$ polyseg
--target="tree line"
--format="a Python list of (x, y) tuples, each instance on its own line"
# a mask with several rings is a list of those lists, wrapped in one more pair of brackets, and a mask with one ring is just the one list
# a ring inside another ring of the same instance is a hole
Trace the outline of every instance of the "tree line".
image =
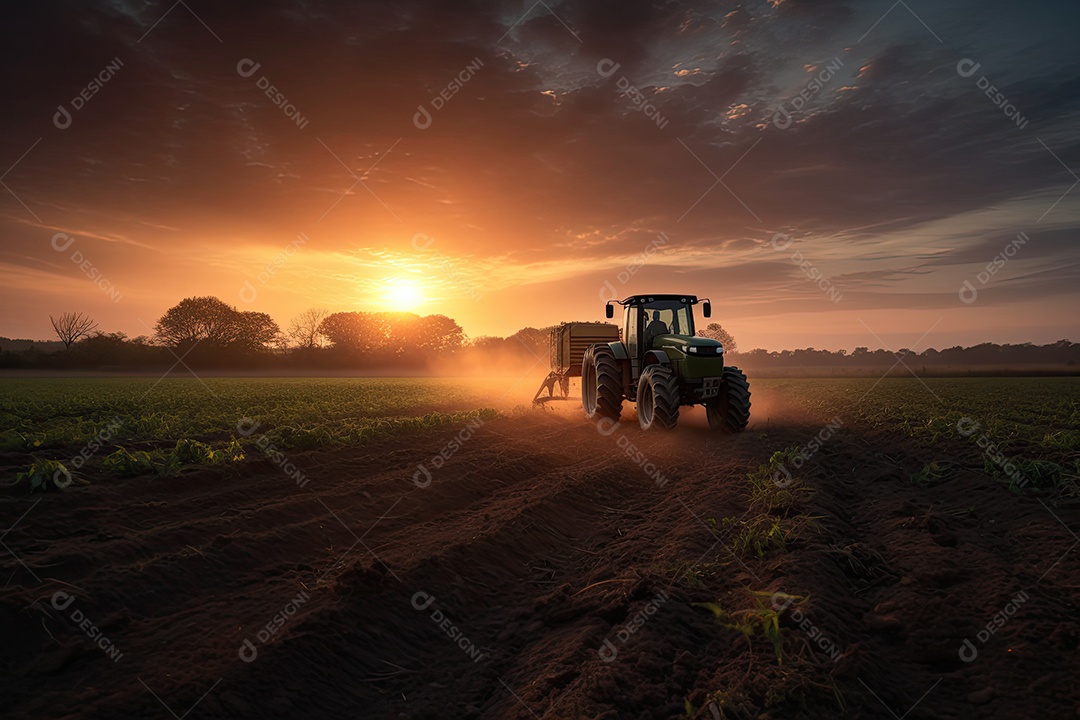
[(96, 322), (83, 313), (69, 312), (49, 319), (64, 350), (50, 354), (37, 347), (11, 348), (17, 341), (0, 341), (0, 367), (145, 367), (171, 365), (179, 358), (192, 367), (270, 367), (286, 364), (362, 367), (397, 366), (422, 367), (438, 356), (459, 352), (467, 341), (463, 329), (453, 320), (440, 314), (423, 316), (407, 312), (334, 312), (312, 308), (293, 318), (285, 331), (267, 313), (239, 310), (214, 296), (185, 298), (165, 312), (156, 322), (151, 334), (130, 338), (124, 333), (100, 331)]
[[(284, 330), (265, 312), (241, 311), (215, 297), (190, 297), (170, 308), (156, 321), (151, 334), (130, 338), (122, 332), (105, 333), (87, 314), (72, 312), (49, 318), (63, 350), (51, 353), (34, 343), (0, 338), (0, 368), (88, 368), (143, 369), (168, 368), (181, 357), (188, 366), (254, 369), (278, 367), (424, 369), (456, 356), (460, 366), (488, 366), (508, 370), (547, 367), (550, 327), (526, 327), (507, 337), (483, 336), (469, 339), (454, 319), (438, 314), (423, 316), (407, 312), (329, 311), (312, 307), (293, 318)], [(751, 369), (892, 367), (902, 357), (906, 365), (917, 372), (935, 368), (1053, 366), (1080, 373), (1080, 345), (1064, 339), (1048, 345), (985, 343), (971, 347), (890, 351), (857, 346), (852, 352), (805, 349), (774, 351), (758, 349), (740, 353), (735, 338), (718, 323), (711, 323), (698, 333), (723, 342), (729, 363)]]

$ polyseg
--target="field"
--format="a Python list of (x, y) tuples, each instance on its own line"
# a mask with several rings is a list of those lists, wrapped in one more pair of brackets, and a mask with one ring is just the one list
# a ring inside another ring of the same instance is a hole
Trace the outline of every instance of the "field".
[(643, 434), (629, 405), (621, 425), (597, 430), (572, 402), (556, 408), (526, 408), (539, 378), (476, 381), (448, 379), (0, 379), (0, 462), (11, 483), (2, 491), (0, 626), (4, 641), (0, 712), (6, 717), (183, 717), (628, 718), (1034, 718), (1075, 716), (1080, 705), (1072, 667), (1080, 636), (1076, 589), (1080, 584), (1080, 380), (1074, 378), (754, 379), (752, 427), (734, 438), (711, 434), (699, 409), (686, 413), (674, 434)]

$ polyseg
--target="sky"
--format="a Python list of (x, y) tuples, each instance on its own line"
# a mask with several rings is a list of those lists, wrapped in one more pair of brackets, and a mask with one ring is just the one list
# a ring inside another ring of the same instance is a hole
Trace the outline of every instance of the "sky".
[(713, 315), (746, 349), (939, 348), (988, 342), (1076, 341), (1080, 258), (1080, 45), (1074, 41), (1080, 7), (1070, 3), (786, 0), (756, 2), (408, 0), (391, 3), (88, 0), (7, 6), (0, 27), (4, 108), (0, 125), (0, 336), (48, 339), (50, 314), (85, 311), (106, 331), (148, 336), (156, 319), (185, 296), (214, 295), (242, 310), (266, 311), (282, 325), (310, 306), (334, 311), (402, 309), (453, 316), (472, 338), (572, 320), (601, 320), (606, 299), (648, 292), (690, 293), (712, 299)]

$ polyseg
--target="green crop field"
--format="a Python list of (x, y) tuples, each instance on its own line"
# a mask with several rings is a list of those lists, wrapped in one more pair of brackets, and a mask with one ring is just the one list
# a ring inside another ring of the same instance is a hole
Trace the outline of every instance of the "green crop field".
[(850, 422), (859, 422), (870, 426), (895, 428), (910, 436), (934, 438), (956, 434), (955, 424), (962, 418), (970, 418), (980, 424), (984, 431), (1000, 440), (1021, 440), (1049, 448), (1080, 449), (1080, 378), (1058, 378), (889, 378), (764, 380), (757, 383), (757, 387), (770, 390), (827, 416), (840, 415)]
[[(476, 417), (490, 418), (497, 414), (492, 406), (526, 402), (527, 383), (486, 393), (482, 384), (455, 379), (307, 378), (214, 378), (204, 379), (104, 378), (0, 379), (0, 448), (22, 480), (39, 485), (62, 465), (78, 478), (83, 467), (105, 475), (173, 474), (184, 466), (238, 462), (260, 450), (308, 449), (358, 444), (376, 438), (457, 424)], [(773, 379), (754, 382), (755, 400), (777, 400), (824, 417), (839, 417), (848, 426), (887, 430), (921, 442), (992, 442), (1001, 453), (1023, 456), (1025, 473), (1053, 477), (1055, 483), (1075, 477), (1080, 466), (1080, 378), (859, 379)], [(1002, 469), (987, 459), (987, 471), (999, 476)], [(773, 411), (770, 422), (784, 421), (782, 412)]]
[(299, 378), (209, 378), (204, 380), (135, 378), (0, 379), (0, 451), (26, 456), (23, 479), (51, 477), (59, 468), (55, 463), (99, 468), (112, 475), (172, 474), (182, 466), (240, 461), (250, 454), (260, 439), (262, 448), (299, 449), (359, 443), (400, 432), (458, 424), (478, 416), (491, 417), (495, 411), (484, 408), (484, 397), (454, 379)]
[(963, 463), (980, 465), (985, 474), (1008, 485), (1012, 491), (1044, 491), (1073, 499), (1080, 498), (1080, 377), (1057, 378), (1008, 378), (804, 379), (761, 381), (757, 385), (795, 404), (865, 432), (894, 433), (898, 442), (907, 439), (926, 447), (938, 458), (910, 478), (923, 487), (948, 480)]

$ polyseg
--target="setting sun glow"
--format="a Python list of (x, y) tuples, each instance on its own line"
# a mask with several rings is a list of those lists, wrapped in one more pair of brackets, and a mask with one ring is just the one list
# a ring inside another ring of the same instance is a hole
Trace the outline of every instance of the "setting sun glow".
[(390, 278), (385, 283), (385, 296), (387, 304), (391, 305), (394, 310), (403, 311), (411, 311), (424, 302), (425, 298), (423, 291), (419, 284), (411, 280), (400, 278)]

